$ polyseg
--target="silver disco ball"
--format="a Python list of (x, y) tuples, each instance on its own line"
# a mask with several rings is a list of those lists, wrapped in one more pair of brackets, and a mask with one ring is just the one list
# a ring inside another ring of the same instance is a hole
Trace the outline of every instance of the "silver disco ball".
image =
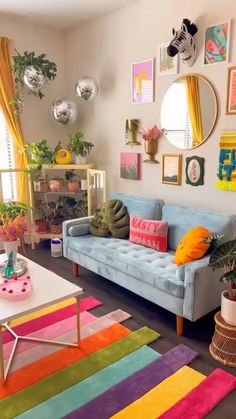
[(80, 80), (76, 83), (75, 88), (77, 96), (83, 101), (91, 101), (95, 99), (98, 93), (98, 86), (96, 82), (91, 78), (86, 76), (79, 79)]
[(67, 126), (71, 125), (75, 123), (78, 117), (78, 110), (76, 104), (72, 101), (65, 98), (58, 98), (53, 102), (52, 107), (52, 114), (54, 118), (58, 123), (62, 125)]
[(45, 83), (45, 78), (41, 71), (32, 66), (27, 66), (25, 69), (23, 79), (24, 84), (31, 90), (34, 92), (39, 92), (37, 91), (41, 90)]

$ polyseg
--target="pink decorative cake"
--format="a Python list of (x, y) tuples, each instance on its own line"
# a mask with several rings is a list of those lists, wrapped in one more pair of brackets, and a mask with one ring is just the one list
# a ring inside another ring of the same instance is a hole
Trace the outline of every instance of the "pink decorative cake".
[(15, 276), (14, 278), (9, 280), (5, 280), (1, 283), (0, 284), (0, 298), (2, 298), (13, 301), (17, 301), (22, 300), (30, 296), (32, 291), (32, 286), (30, 276), (20, 277)]

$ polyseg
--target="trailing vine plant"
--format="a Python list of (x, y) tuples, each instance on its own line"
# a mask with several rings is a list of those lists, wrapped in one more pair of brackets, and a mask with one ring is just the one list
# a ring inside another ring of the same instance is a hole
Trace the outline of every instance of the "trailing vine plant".
[[(37, 56), (36, 56), (34, 51), (31, 52), (25, 51), (22, 56), (16, 49), (15, 51), (16, 55), (13, 56), (13, 64), (12, 69), (14, 73), (15, 78), (16, 90), (16, 97), (10, 101), (10, 104), (15, 105), (17, 110), (19, 105), (23, 100), (24, 75), (27, 67), (32, 67), (36, 70), (41, 72), (44, 77), (46, 83), (48, 83), (55, 79), (57, 71), (57, 65), (53, 62), (46, 59), (46, 54), (43, 53)], [(28, 94), (32, 94), (41, 99), (45, 96), (41, 91), (41, 89), (36, 90), (29, 90)]]

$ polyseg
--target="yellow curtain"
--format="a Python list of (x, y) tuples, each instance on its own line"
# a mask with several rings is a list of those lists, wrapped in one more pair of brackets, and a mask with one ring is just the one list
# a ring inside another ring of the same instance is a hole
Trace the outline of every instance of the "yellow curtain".
[(198, 78), (196, 76), (192, 75), (190, 76), (186, 76), (187, 96), (187, 100), (190, 117), (192, 127), (193, 135), (193, 144), (194, 146), (200, 144), (203, 140), (202, 118), (201, 111), (200, 95)]
[[(8, 125), (10, 131), (13, 139), (14, 152), (15, 158), (15, 164), (16, 168), (21, 169), (27, 169), (27, 157), (24, 148), (24, 142), (23, 135), (19, 118), (15, 112), (15, 108), (13, 105), (9, 105), (9, 101), (15, 97), (14, 81), (11, 69), (11, 58), (10, 54), (11, 46), (11, 40), (5, 37), (0, 37), (0, 105), (2, 109)], [(19, 188), (18, 188), (18, 199), (23, 202), (26, 202), (25, 189), (25, 173), (21, 173), (17, 175), (18, 179), (17, 179)]]

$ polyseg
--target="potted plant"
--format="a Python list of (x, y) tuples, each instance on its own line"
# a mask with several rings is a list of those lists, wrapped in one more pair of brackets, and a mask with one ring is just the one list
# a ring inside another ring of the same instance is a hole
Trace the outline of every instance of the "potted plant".
[(16, 55), (13, 56), (13, 64), (12, 68), (15, 76), (16, 90), (16, 97), (11, 100), (12, 105), (14, 103), (17, 107), (19, 100), (22, 102), (23, 92), (23, 88), (25, 84), (29, 89), (28, 94), (32, 94), (41, 99), (45, 96), (41, 90), (45, 83), (48, 83), (55, 79), (57, 71), (57, 66), (54, 62), (50, 61), (46, 58), (46, 54), (41, 54), (36, 56), (34, 51), (30, 52), (26, 51), (22, 54), (21, 54), (15, 49)]
[(49, 223), (50, 211), (49, 204), (47, 203), (43, 203), (41, 200), (39, 204), (37, 207), (39, 211), (39, 218), (35, 220), (35, 224), (37, 228), (38, 233), (48, 233), (49, 229)]
[(72, 151), (75, 157), (76, 164), (85, 164), (87, 155), (88, 155), (94, 146), (94, 144), (90, 142), (84, 141), (84, 137), (83, 133), (79, 132), (77, 132), (70, 135), (69, 140), (68, 148)]
[(209, 266), (216, 268), (224, 268), (224, 273), (219, 280), (227, 283), (227, 290), (222, 292), (221, 305), (221, 315), (226, 322), (232, 325), (236, 326), (236, 240), (231, 240), (220, 245), (216, 248), (210, 256), (209, 262)]
[(159, 163), (157, 162), (159, 161), (155, 160), (155, 155), (157, 152), (157, 141), (161, 133), (161, 130), (156, 126), (158, 125), (154, 125), (152, 128), (148, 129), (143, 129), (141, 130), (143, 139), (144, 139), (145, 143), (145, 150), (146, 154), (148, 154), (150, 158), (146, 160), (143, 161), (146, 163)]
[(32, 141), (29, 143), (25, 145), (26, 150), (28, 151), (30, 155), (30, 159), (29, 163), (32, 165), (36, 166), (36, 170), (41, 170), (43, 164), (53, 164), (55, 161), (55, 154), (61, 146), (61, 144), (59, 141), (54, 150), (49, 146), (48, 142), (45, 138), (44, 140), (36, 141)]
[[(78, 175), (73, 172), (75, 171), (72, 170), (70, 171), (66, 171), (65, 174), (65, 178), (68, 182), (68, 190), (69, 192), (73, 192), (75, 193), (79, 191), (80, 187), (79, 180), (80, 179)], [(78, 179), (76, 179), (77, 177)]]

